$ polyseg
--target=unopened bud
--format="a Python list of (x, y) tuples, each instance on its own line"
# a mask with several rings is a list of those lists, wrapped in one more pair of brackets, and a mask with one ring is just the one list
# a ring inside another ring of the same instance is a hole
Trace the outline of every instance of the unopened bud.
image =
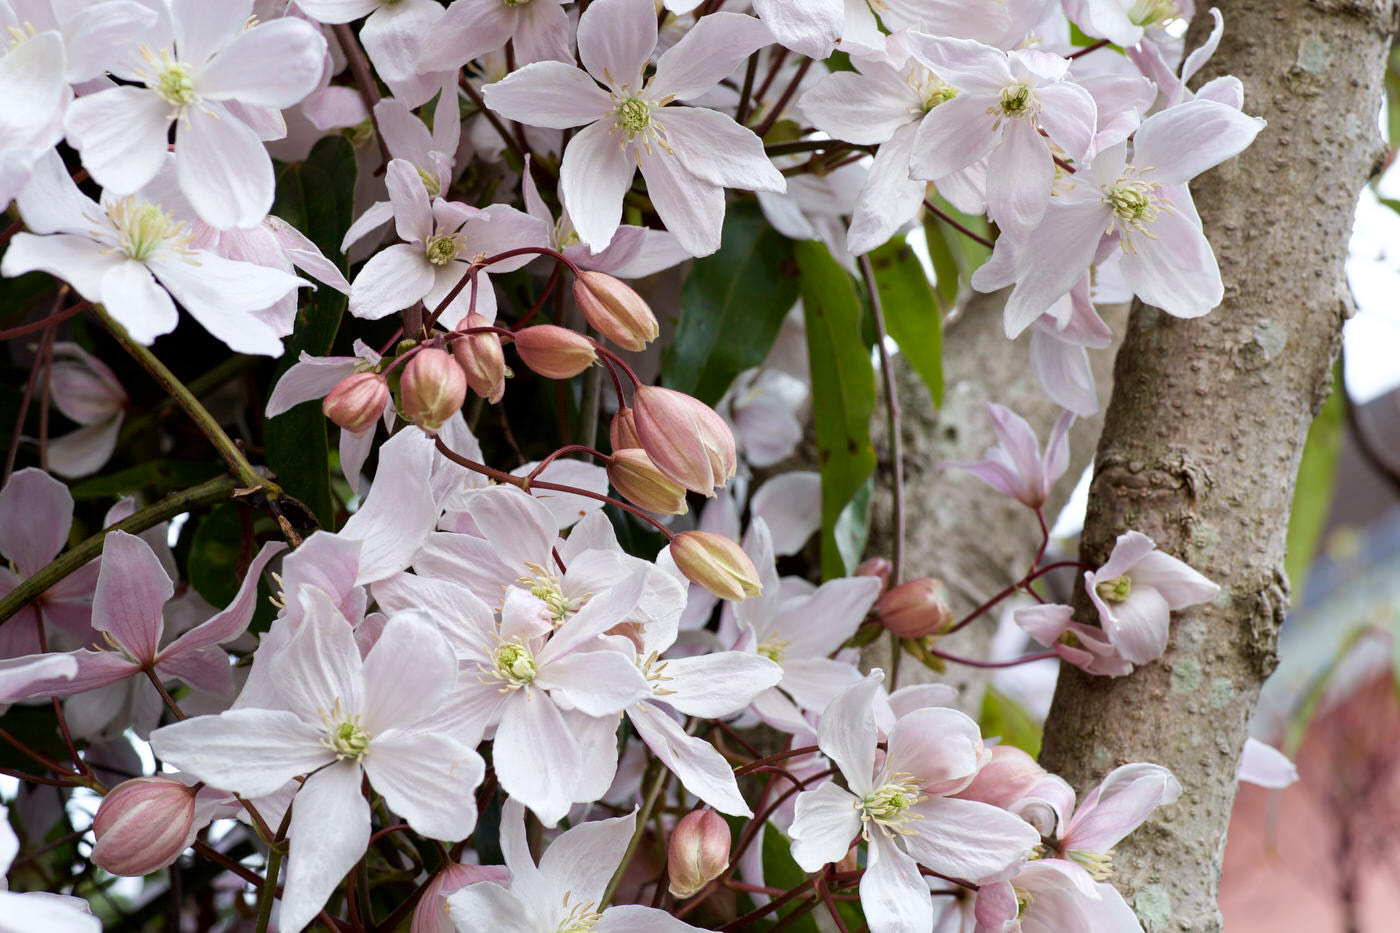
[(633, 410), (636, 429), (643, 447), (658, 469), (685, 488), (712, 497), (716, 486), (722, 486), (734, 475), (737, 464), (734, 437), (727, 424), (712, 408), (684, 393), (655, 386), (641, 386), (635, 393)]
[(854, 571), (853, 576), (865, 576), (878, 578), (880, 582), (880, 592), (882, 593), (888, 588), (893, 569), (892, 561), (885, 558), (871, 558), (859, 564)]
[(553, 379), (569, 379), (581, 373), (596, 361), (597, 355), (593, 343), (586, 337), (574, 331), (553, 325), (535, 325), (516, 332), (514, 338), (516, 350), (524, 364), (540, 375)]
[(1047, 772), (1037, 764), (1034, 758), (1021, 749), (1010, 745), (998, 745), (990, 749), (991, 759), (977, 774), (972, 783), (955, 795), (960, 798), (983, 802), (1004, 808), (1008, 807), (1025, 797)]
[(322, 408), (326, 417), (347, 431), (358, 434), (371, 428), (383, 413), (389, 397), (389, 390), (383, 377), (376, 373), (364, 372), (353, 374), (340, 381), (324, 398)]
[[(504, 392), (506, 369), (500, 337), (492, 333), (469, 334), (452, 342), (451, 352), (465, 374), (469, 388), (492, 404), (499, 402)], [(463, 321), (462, 328), (472, 328), (490, 326), (490, 322), (483, 316), (474, 312)]]
[(643, 450), (636, 448), (625, 448), (620, 450), (615, 450), (607, 468), (609, 480), (615, 489), (634, 504), (649, 511), (666, 514), (685, 514), (688, 510), (685, 489), (668, 478), (658, 470)]
[(449, 353), (437, 348), (430, 347), (418, 351), (407, 364), (400, 384), (401, 400), (405, 415), (425, 432), (436, 433), (453, 414), (460, 410), (465, 398), (467, 383), (465, 373)]
[(670, 893), (680, 899), (689, 898), (728, 868), (731, 842), (730, 829), (724, 819), (712, 810), (697, 810), (689, 813), (677, 823), (672, 832), (669, 844), (667, 865)]
[(890, 589), (876, 602), (875, 609), (882, 625), (900, 638), (917, 639), (939, 632), (952, 621), (952, 614), (945, 597), (943, 583), (930, 578), (923, 577), (903, 583)]
[(609, 431), (612, 450), (619, 450), (631, 448), (641, 448), (642, 444), (636, 430), (633, 410), (628, 407), (622, 407), (615, 413), (611, 422)]
[(687, 579), (721, 598), (738, 601), (757, 595), (762, 591), (757, 571), (748, 556), (737, 543), (723, 535), (699, 531), (686, 531), (675, 536), (670, 543), (671, 555), (678, 568)]
[(586, 270), (577, 275), (574, 285), (574, 293), (577, 304), (589, 324), (623, 348), (638, 352), (659, 335), (658, 323), (651, 309), (636, 291), (615, 277), (599, 272)]
[(91, 856), (92, 861), (112, 875), (142, 876), (173, 863), (194, 837), (195, 790), (179, 781), (159, 776), (135, 778), (119, 784), (106, 795), (99, 807), (92, 824), (96, 839)]

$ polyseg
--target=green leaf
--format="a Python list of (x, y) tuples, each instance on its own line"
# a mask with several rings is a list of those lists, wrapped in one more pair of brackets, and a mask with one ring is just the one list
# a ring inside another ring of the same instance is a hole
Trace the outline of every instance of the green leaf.
[(1341, 365), (1337, 363), (1333, 371), (1334, 389), (1309, 428), (1299, 468), (1287, 533), (1285, 567), (1291, 586), (1292, 601), (1295, 606), (1301, 601), (1308, 571), (1317, 552), (1333, 497), (1338, 459), (1346, 429), (1346, 403)]
[(237, 569), (241, 540), (238, 506), (226, 503), (216, 506), (200, 519), (195, 531), (187, 566), (187, 573), (191, 584), (198, 594), (212, 606), (220, 608), (232, 601), (241, 582)]
[[(339, 245), (351, 222), (357, 165), (353, 147), (341, 136), (323, 138), (313, 148), (306, 161), (285, 166), (279, 174), (274, 212), (304, 233), (344, 272), (348, 270)], [(308, 402), (264, 423), (265, 458), (285, 491), (305, 504), (323, 527), (334, 527), (334, 502), (331, 492), (326, 419), (315, 402)], [(286, 352), (276, 371), (273, 384), (298, 360), (302, 350), (317, 357), (329, 354), (347, 304), (347, 297), (323, 284), (303, 297), (294, 332), (286, 341)]]
[(844, 557), (836, 539), (837, 525), (844, 510), (873, 474), (877, 460), (870, 438), (869, 423), (876, 401), (874, 372), (870, 357), (860, 338), (861, 303), (852, 277), (830, 255), (826, 247), (815, 240), (794, 244), (794, 253), (800, 273), (812, 383), (814, 421), (822, 488), (822, 532), (821, 555), (823, 579), (830, 579), (848, 574), (855, 564)]
[(941, 406), (943, 391), (941, 332), (941, 317), (937, 299), (922, 265), (904, 237), (899, 237), (872, 252), (869, 256), (888, 334), (896, 341), (902, 353), (927, 386), (935, 406)]
[(871, 478), (864, 483), (842, 510), (835, 524), (834, 535), (835, 544), (844, 565), (848, 570), (860, 563), (868, 539), (870, 514), (869, 509), (874, 484)]
[(695, 261), (682, 289), (680, 317), (674, 340), (663, 359), (662, 378), (666, 386), (692, 395), (709, 405), (717, 403), (739, 372), (758, 366), (769, 352), (786, 315), (798, 297), (798, 284), (793, 263), (793, 244), (770, 227), (755, 204), (731, 204), (725, 221), (721, 248), (716, 254)]
[[(762, 844), (762, 858), (765, 884), (773, 888), (790, 889), (803, 883), (808, 877), (792, 858), (790, 841), (775, 827), (770, 823), (765, 828)], [(818, 933), (819, 929), (813, 911), (783, 929), (807, 933)], [(796, 906), (781, 909), (777, 916), (784, 916)], [(800, 898), (793, 905), (801, 905), (804, 899)]]
[(1014, 746), (1035, 757), (1039, 755), (1043, 728), (1019, 702), (989, 686), (984, 694), (979, 724), (984, 736), (1000, 736), (1003, 744)]
[[(931, 259), (937, 279), (935, 286), (942, 308), (947, 311), (958, 296), (960, 283), (967, 281), (974, 270), (981, 266), (991, 256), (991, 250), (929, 211), (924, 214), (924, 227)], [(991, 226), (984, 217), (968, 215), (959, 211), (940, 196), (935, 195), (930, 202), (941, 212), (968, 229), (986, 238), (991, 238)]]

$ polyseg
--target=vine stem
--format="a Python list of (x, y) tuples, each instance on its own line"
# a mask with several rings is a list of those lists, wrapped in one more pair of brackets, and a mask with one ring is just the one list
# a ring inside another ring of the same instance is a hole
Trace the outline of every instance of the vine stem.
[(940, 220), (971, 239), (988, 248), (995, 248), (995, 242), (973, 231), (940, 209), (926, 198), (923, 203), (925, 208)]
[(622, 859), (607, 886), (599, 902), (598, 908), (599, 912), (605, 909), (615, 894), (630, 863), (639, 845), (651, 816), (669, 781), (672, 773), (657, 759), (653, 759), (653, 765), (656, 769), (637, 817), (634, 831), (628, 843)]

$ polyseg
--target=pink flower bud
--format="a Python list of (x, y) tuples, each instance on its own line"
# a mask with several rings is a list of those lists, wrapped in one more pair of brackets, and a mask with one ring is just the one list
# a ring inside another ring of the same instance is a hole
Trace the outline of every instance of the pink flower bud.
[[(465, 373), (469, 388), (492, 404), (499, 402), (503, 395), (506, 370), (500, 337), (494, 334), (484, 333), (469, 335), (453, 341), (451, 347), (452, 354)], [(489, 326), (490, 322), (483, 316), (474, 312), (467, 316), (461, 327), (470, 328)]]
[(853, 575), (875, 577), (879, 579), (881, 584), (880, 588), (881, 594), (888, 588), (893, 569), (892, 562), (885, 558), (872, 558), (859, 564), (856, 568)]
[(325, 416), (345, 430), (358, 434), (373, 427), (376, 421), (383, 413), (389, 398), (389, 391), (385, 379), (379, 374), (367, 372), (353, 374), (340, 381), (324, 398), (322, 407)]
[(552, 325), (536, 325), (522, 329), (515, 334), (515, 348), (521, 359), (530, 369), (543, 376), (553, 379), (569, 379), (579, 374), (596, 361), (597, 355), (594, 345), (588, 338), (569, 329)]
[(448, 896), (469, 885), (484, 882), (490, 882), (504, 885), (509, 883), (510, 871), (503, 866), (490, 866), (451, 864), (439, 872), (427, 885), (415, 908), (410, 922), (409, 933), (454, 933), (455, 928), (447, 901)]
[(607, 468), (609, 480), (615, 489), (634, 504), (650, 511), (666, 514), (682, 514), (687, 513), (686, 490), (668, 478), (658, 470), (642, 449), (634, 448), (625, 448), (620, 450), (615, 450)]
[(991, 761), (980, 770), (972, 783), (955, 796), (1006, 808), (1022, 799), (1047, 773), (1029, 754), (1014, 746), (1001, 745), (990, 748)]
[(670, 894), (681, 899), (689, 898), (728, 868), (731, 842), (731, 831), (724, 819), (711, 810), (697, 810), (689, 813), (678, 822), (672, 832), (669, 844), (667, 865)]
[(633, 409), (626, 407), (621, 407), (614, 415), (610, 425), (610, 438), (612, 449), (617, 450), (632, 448), (641, 448), (642, 444), (636, 430)]
[(596, 271), (583, 271), (575, 278), (574, 295), (577, 303), (588, 323), (623, 348), (633, 351), (639, 351), (658, 336), (659, 328), (653, 312), (637, 292), (615, 277)]
[(738, 601), (757, 595), (762, 591), (757, 571), (748, 556), (737, 543), (722, 535), (708, 532), (686, 531), (675, 536), (669, 546), (673, 560), (686, 578), (720, 598)]
[(634, 395), (634, 421), (643, 447), (658, 469), (685, 488), (712, 497), (715, 486), (722, 486), (734, 475), (737, 463), (734, 438), (727, 424), (712, 408), (681, 392), (654, 386), (641, 386)]
[(142, 876), (173, 863), (194, 837), (195, 790), (179, 781), (157, 776), (136, 778), (123, 782), (108, 793), (99, 807), (93, 822), (93, 829), (97, 840), (92, 852), (92, 861), (111, 874), (126, 876)]
[(943, 583), (924, 576), (890, 588), (876, 603), (875, 610), (882, 625), (889, 631), (902, 638), (917, 639), (939, 632), (952, 621), (952, 613), (945, 599)]
[(467, 384), (465, 373), (449, 353), (441, 349), (429, 347), (417, 352), (406, 365), (400, 384), (401, 401), (405, 415), (427, 433), (436, 433), (447, 420), (460, 409), (465, 399)]

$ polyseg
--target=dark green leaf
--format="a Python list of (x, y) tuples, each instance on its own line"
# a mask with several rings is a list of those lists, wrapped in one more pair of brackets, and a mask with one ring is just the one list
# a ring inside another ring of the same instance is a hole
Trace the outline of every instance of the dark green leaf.
[(200, 519), (194, 535), (187, 565), (187, 573), (191, 584), (199, 595), (212, 606), (220, 609), (231, 602), (241, 582), (237, 569), (241, 538), (238, 510), (241, 506), (225, 503), (216, 506)]
[(1013, 746), (1022, 750), (1034, 757), (1038, 756), (1042, 738), (1042, 725), (1035, 720), (1020, 703), (989, 686), (984, 694), (980, 720), (981, 731), (988, 737), (999, 736), (1002, 744)]
[(842, 510), (835, 524), (834, 535), (835, 544), (844, 565), (848, 570), (859, 564), (863, 555), (869, 534), (869, 509), (873, 488), (873, 479), (867, 479)]
[[(771, 887), (785, 889), (796, 887), (806, 881), (807, 875), (792, 858), (790, 841), (770, 823), (765, 828), (762, 844), (762, 858), (765, 883)], [(810, 913), (783, 929), (811, 933), (819, 933), (814, 914)], [(784, 908), (777, 916), (785, 916), (792, 908)], [(798, 899), (795, 903), (800, 905), (804, 899)]]
[(756, 205), (736, 204), (729, 206), (719, 252), (695, 261), (681, 292), (681, 313), (674, 340), (663, 359), (663, 383), (672, 388), (692, 395), (709, 405), (717, 403), (738, 373), (760, 364), (769, 352), (785, 316), (799, 295), (791, 242), (768, 225)]
[(941, 350), (941, 316), (935, 295), (922, 265), (904, 237), (899, 237), (872, 252), (869, 257), (881, 303), (887, 331), (928, 388), (935, 406), (941, 406), (943, 390)]
[(1287, 533), (1285, 567), (1291, 586), (1292, 599), (1295, 605), (1301, 600), (1308, 570), (1316, 554), (1331, 505), (1336, 479), (1336, 468), (1346, 427), (1346, 417), (1341, 365), (1334, 366), (1334, 389), (1309, 428), (1300, 464)]
[[(347, 269), (339, 245), (351, 221), (357, 168), (353, 147), (343, 137), (327, 137), (316, 144), (306, 161), (285, 166), (278, 177), (278, 197), (273, 211), (308, 236), (343, 272)], [(330, 488), (327, 421), (314, 402), (307, 402), (263, 424), (267, 463), (286, 492), (304, 503), (324, 527), (333, 527), (334, 506)], [(347, 303), (346, 296), (326, 286), (319, 286), (314, 293), (304, 293), (294, 332), (286, 341), (286, 352), (275, 374), (273, 385), (298, 359), (301, 351), (320, 356), (329, 353)]]
[(812, 383), (814, 421), (822, 486), (822, 575), (825, 580), (847, 574), (855, 564), (846, 562), (836, 540), (837, 524), (844, 510), (873, 474), (877, 461), (868, 430), (876, 399), (873, 365), (860, 337), (861, 304), (853, 279), (830, 255), (824, 244), (811, 241), (794, 244), (795, 257), (800, 271)]

